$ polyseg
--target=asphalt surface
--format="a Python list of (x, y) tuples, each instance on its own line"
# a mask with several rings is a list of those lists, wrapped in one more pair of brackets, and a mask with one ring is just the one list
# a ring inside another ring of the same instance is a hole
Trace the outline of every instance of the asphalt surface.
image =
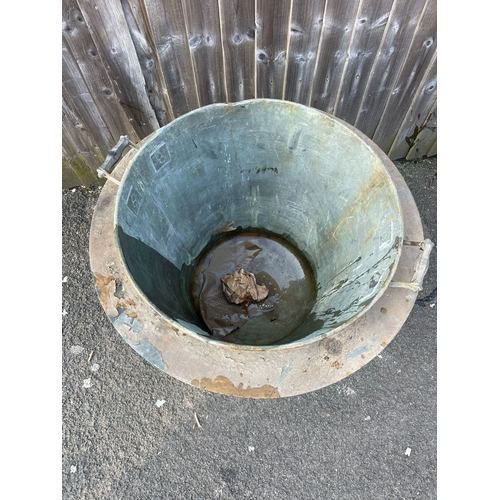
[(437, 157), (427, 159), (395, 162), (414, 196), (424, 226), (424, 235), (436, 244), (419, 299), (401, 330), (381, 354), (361, 369), (338, 383), (310, 393), (289, 398), (264, 400), (241, 399), (207, 392), (180, 382), (151, 365), (127, 345), (107, 319), (95, 292), (88, 254), (88, 238), (92, 215), (100, 189), (76, 188), (62, 191), (62, 310), (62, 499), (180, 499), (274, 499), (405, 500), (437, 498), (437, 339), (437, 225), (436, 221)]

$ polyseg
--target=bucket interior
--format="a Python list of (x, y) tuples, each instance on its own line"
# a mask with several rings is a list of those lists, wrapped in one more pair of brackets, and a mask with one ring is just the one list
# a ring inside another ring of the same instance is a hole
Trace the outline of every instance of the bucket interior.
[(375, 151), (369, 141), (343, 122), (315, 109), (289, 102), (257, 99), (235, 104), (216, 104), (204, 107), (182, 116), (156, 132), (137, 153), (124, 177), (117, 197), (116, 218), (116, 241), (131, 279), (156, 311), (193, 334), (211, 338), (210, 333), (193, 303), (190, 287), (194, 269), (204, 249), (224, 233), (217, 231), (231, 223), (239, 230), (264, 230), (282, 238), (295, 247), (308, 262), (314, 274), (316, 293), (310, 311), (283, 344), (308, 342), (334, 333), (365, 313), (385, 290), (398, 263), (403, 237), (403, 223), (397, 192), (379, 154)]

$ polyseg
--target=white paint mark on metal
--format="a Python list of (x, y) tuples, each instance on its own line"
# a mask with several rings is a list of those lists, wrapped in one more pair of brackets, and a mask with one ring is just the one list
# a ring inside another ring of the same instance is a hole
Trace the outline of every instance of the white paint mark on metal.
[(70, 348), (70, 352), (73, 354), (77, 355), (82, 353), (84, 351), (84, 347), (76, 345)]

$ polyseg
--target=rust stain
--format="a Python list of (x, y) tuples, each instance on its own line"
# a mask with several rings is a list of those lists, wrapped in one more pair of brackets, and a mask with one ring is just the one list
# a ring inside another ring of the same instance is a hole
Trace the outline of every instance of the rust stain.
[(384, 340), (381, 344), (382, 347), (386, 347), (387, 345), (387, 344)]
[(243, 388), (243, 382), (236, 386), (226, 377), (222, 376), (218, 376), (213, 380), (206, 378), (202, 378), (201, 381), (197, 379), (192, 380), (191, 385), (214, 392), (238, 397), (249, 398), (278, 398), (280, 395), (277, 389), (268, 384), (258, 387), (251, 387)]
[(94, 273), (96, 281), (95, 286), (99, 290), (100, 294), (100, 299), (103, 307), (105, 311), (108, 316), (117, 317), (119, 313), (118, 312), (115, 305), (113, 303), (114, 299), (114, 295), (116, 291), (116, 284), (115, 279), (111, 276), (104, 276), (98, 273)]

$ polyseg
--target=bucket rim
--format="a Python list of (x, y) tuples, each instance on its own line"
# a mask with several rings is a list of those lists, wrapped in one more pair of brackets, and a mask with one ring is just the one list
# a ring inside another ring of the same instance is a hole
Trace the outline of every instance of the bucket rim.
[(280, 345), (260, 345), (236, 344), (212, 338), (209, 333), (198, 329), (195, 325), (184, 323), (172, 317), (156, 306), (142, 290), (135, 279), (126, 262), (120, 242), (118, 231), (118, 208), (128, 176), (134, 164), (135, 156), (128, 164), (123, 174), (122, 179), (115, 198), (113, 217), (114, 226), (113, 233), (115, 244), (120, 257), (120, 263), (124, 268), (135, 291), (152, 310), (175, 328), (201, 342), (212, 345), (232, 348), (238, 351), (282, 351), (291, 350), (319, 342), (325, 339), (333, 337), (353, 324), (367, 313), (386, 291), (397, 269), (403, 248), (403, 233), (404, 223), (403, 212), (398, 192), (389, 171), (389, 167), (393, 164), (387, 155), (368, 137), (349, 123), (324, 111), (299, 103), (280, 99), (256, 98), (230, 103), (211, 103), (192, 110), (174, 119), (145, 138), (139, 144), (141, 150), (158, 136), (161, 132), (179, 124), (193, 115), (202, 113), (214, 108), (234, 108), (272, 104), (285, 107), (293, 107), (315, 115), (320, 115), (342, 127), (360, 139), (360, 144), (379, 160), (378, 165), (384, 173), (387, 183), (397, 207), (397, 214), (401, 221), (401, 236), (398, 240), (395, 257), (390, 272), (376, 293), (369, 300), (369, 304), (343, 323), (331, 328), (320, 334), (313, 333), (301, 339)]

